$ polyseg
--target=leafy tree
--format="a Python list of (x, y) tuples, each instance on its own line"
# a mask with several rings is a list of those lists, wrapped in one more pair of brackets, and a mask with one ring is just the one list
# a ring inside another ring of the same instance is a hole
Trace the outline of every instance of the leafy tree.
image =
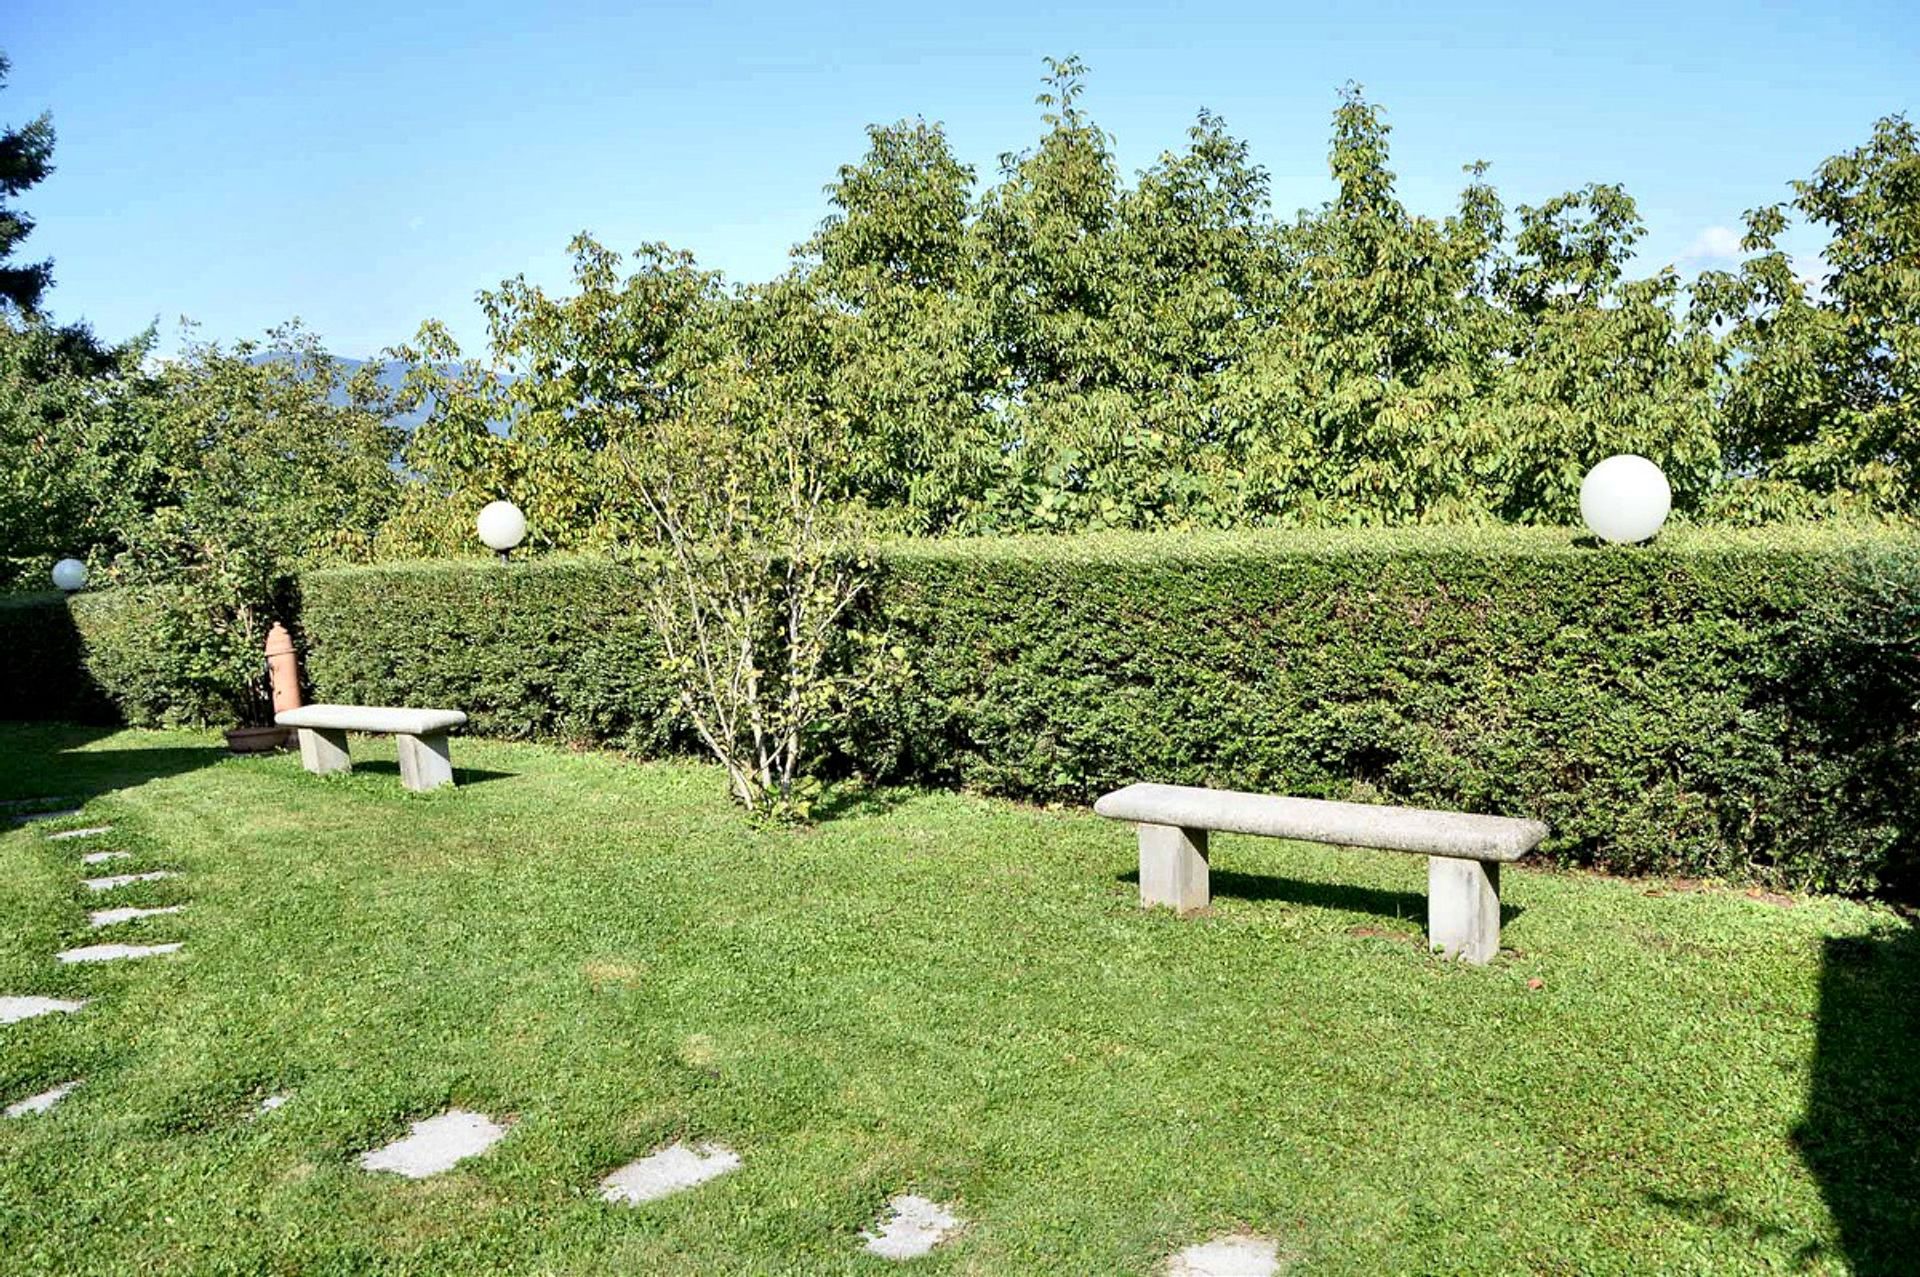
[[(117, 532), (150, 504), (151, 477), (141, 420), (141, 402), (151, 386), (141, 367), (154, 345), (151, 331), (117, 346), (102, 345), (85, 324), (59, 325), (40, 311), (40, 301), (52, 280), (51, 263), (14, 264), (13, 259), (35, 224), (14, 202), (51, 173), (55, 133), (46, 112), (24, 125), (0, 130), (0, 560), (13, 560), (13, 571), (0, 570), (0, 578), (24, 571), (33, 585), (42, 585), (46, 560), (71, 555), (98, 559), (122, 549)], [(0, 54), (0, 88), (4, 88), (11, 63)]]
[(1222, 376), (1240, 365), (1262, 315), (1269, 314), (1282, 262), (1282, 244), (1266, 210), (1268, 177), (1218, 117), (1202, 110), (1183, 152), (1167, 152), (1117, 196), (1117, 218), (1108, 239), (1112, 276), (1103, 323), (1116, 356), (1110, 374), (1076, 392), (1036, 395), (1017, 458), (1041, 498), (1031, 520), (1041, 526), (1148, 526), (1234, 522), (1242, 511), (1239, 464), (1243, 455), (1226, 428), (1221, 405)]
[(679, 692), (680, 708), (709, 752), (726, 768), (733, 796), (755, 816), (805, 817), (818, 787), (809, 774), (821, 730), (851, 702), (878, 667), (870, 661), (845, 661), (841, 618), (863, 589), (858, 556), (858, 505), (839, 498), (838, 488), (851, 468), (853, 435), (844, 416), (817, 407), (805, 385), (755, 366), (757, 351), (780, 355), (783, 341), (806, 341), (819, 316), (781, 296), (778, 284), (743, 296), (728, 315), (737, 336), (695, 378), (681, 412), (636, 419), (619, 447), (632, 492), (646, 517), (639, 542), (643, 599)]
[(1147, 527), (1439, 522), (1574, 523), (1583, 474), (1610, 452), (1642, 452), (1668, 472), (1681, 517), (1755, 517), (1856, 508), (1912, 514), (1916, 462), (1910, 388), (1916, 310), (1914, 132), (1898, 117), (1798, 188), (1797, 209), (1835, 232), (1827, 290), (1809, 295), (1773, 245), (1786, 211), (1755, 213), (1744, 267), (1702, 277), (1685, 314), (1675, 272), (1633, 273), (1644, 224), (1624, 189), (1598, 182), (1510, 211), (1478, 163), (1449, 215), (1423, 216), (1399, 199), (1384, 111), (1350, 86), (1333, 114), (1330, 200), (1283, 223), (1268, 209), (1268, 177), (1218, 117), (1202, 110), (1186, 141), (1128, 182), (1085, 105), (1086, 67), (1071, 58), (1048, 63), (1038, 143), (1002, 157), (998, 180), (979, 193), (939, 127), (916, 119), (868, 130), (868, 152), (826, 188), (833, 210), (784, 276), (760, 290), (730, 290), (686, 256), (653, 245), (630, 272), (590, 239), (576, 241), (575, 295), (557, 300), (514, 280), (487, 294), (493, 361), (463, 366), (442, 333), (427, 329), (417, 389), (437, 405), (407, 453), (414, 476), (394, 545), (470, 548), (469, 518), (483, 501), (511, 494), (532, 512), (534, 544), (556, 548), (619, 544), (643, 532), (607, 452), (620, 430), (673, 423), (715, 367), (778, 389), (795, 412), (845, 429), (829, 496), (862, 505), (878, 525), (927, 533)]
[(1003, 182), (986, 193), (977, 217), (982, 249), (980, 286), (993, 310), (997, 338), (1005, 348), (1011, 392), (1017, 397), (1090, 391), (1117, 382), (1126, 357), (1112, 323), (1120, 278), (1117, 229), (1120, 217), (1117, 175), (1108, 137), (1077, 103), (1084, 91), (1084, 67), (1075, 59), (1051, 62), (1046, 91), (1038, 96), (1048, 128), (1034, 151), (1002, 157)]
[(158, 375), (157, 393), (142, 402), (151, 509), (136, 510), (118, 535), (125, 548), (111, 567), (111, 579), (151, 592), (163, 605), (160, 641), (171, 646), (185, 681), (199, 689), (196, 704), (224, 707), (245, 722), (265, 721), (269, 709), (261, 658), (267, 629), (283, 610), (285, 589), (295, 573), (314, 564), (370, 558), (376, 531), (391, 513), (397, 482), (391, 463), (401, 439), (372, 367), (351, 378), (312, 335), (292, 324), (269, 332), (265, 343), (189, 343)]
[[(589, 544), (627, 552), (688, 724), (728, 772), (733, 795), (756, 816), (804, 816), (815, 788), (809, 777), (818, 733), (882, 665), (852, 652), (837, 623), (860, 590), (856, 545), (864, 470), (855, 461), (862, 440), (853, 417), (840, 406), (836, 356), (852, 318), (822, 301), (819, 287), (799, 276), (735, 293), (664, 245), (645, 246), (631, 263), (584, 235), (573, 243), (575, 294), (557, 299), (519, 278), (481, 296), (489, 318), (490, 362), (462, 364), (441, 331), (429, 328), (415, 351), (418, 392), (434, 396), (434, 410), (406, 451), (416, 490), (470, 502), (505, 492), (526, 505), (536, 544), (556, 549)], [(838, 268), (882, 290), (918, 288), (925, 278), (873, 279), (869, 267), (890, 271), (885, 254), (876, 264), (837, 255)], [(483, 421), (505, 417), (511, 424), (505, 440), (486, 434)]]
[(884, 282), (916, 289), (952, 290), (961, 287), (968, 272), (965, 247), (975, 172), (954, 157), (942, 128), (919, 119), (868, 128), (869, 150), (860, 165), (844, 165), (826, 191), (834, 210), (801, 253), (815, 261), (821, 280), (854, 297)]
[[(33, 228), (34, 220), (12, 204), (17, 197), (43, 180), (52, 170), (51, 160), (55, 137), (50, 115), (45, 112), (23, 126), (0, 129), (0, 308), (28, 314), (37, 310), (43, 293), (53, 280), (51, 262), (21, 265), (10, 264), (12, 257)], [(4, 86), (12, 64), (0, 53), (0, 89)]]
[[(1867, 144), (1826, 160), (1811, 178), (1793, 183), (1793, 200), (1748, 213), (1743, 247), (1750, 255), (1736, 271), (1703, 273), (1694, 289), (1695, 312), (1703, 324), (1728, 326), (1719, 356), (1726, 383), (1721, 411), (1725, 466), (1735, 480), (1718, 504), (1731, 517), (1756, 517), (1839, 508), (1908, 516), (1920, 513), (1920, 287), (1920, 134), (1903, 115), (1881, 118)], [(1777, 243), (1790, 223), (1790, 210), (1829, 231), (1824, 278), (1810, 285)]]
[(1230, 418), (1245, 450), (1247, 517), (1288, 523), (1458, 521), (1572, 522), (1583, 472), (1611, 451), (1643, 451), (1667, 468), (1683, 506), (1692, 503), (1713, 477), (1709, 345), (1686, 333), (1674, 313), (1676, 279), (1627, 280), (1624, 269), (1642, 229), (1631, 199), (1616, 187), (1597, 185), (1518, 210), (1519, 232), (1509, 240), (1504, 206), (1476, 163), (1455, 214), (1442, 221), (1410, 213), (1399, 201), (1388, 161), (1388, 127), (1377, 108), (1350, 88), (1335, 117), (1331, 164), (1337, 194), (1323, 209), (1302, 216), (1285, 236), (1286, 282), (1250, 340), (1250, 357), (1231, 381)]
[[(494, 422), (510, 420), (500, 381), (480, 360), (464, 358), (458, 344), (442, 324), (432, 320), (423, 324), (412, 342), (382, 352), (407, 368), (395, 405), (405, 411), (427, 410), (401, 449), (403, 479), (393, 514), (377, 532), (377, 558), (451, 557), (478, 552), (474, 520), (484, 505), (520, 490), (518, 459), (524, 450), (494, 431)], [(539, 529), (551, 522), (542, 516)]]
[[(623, 257), (582, 234), (572, 242), (574, 295), (557, 300), (519, 276), (479, 295), (488, 323), (490, 357), (486, 364), (464, 360), (445, 328), (429, 323), (412, 345), (392, 352), (410, 364), (405, 400), (430, 405), (428, 419), (414, 432), (402, 456), (416, 483), (408, 488), (401, 524), (389, 529), (389, 544), (397, 548), (472, 549), (472, 518), (485, 502), (505, 497), (528, 511), (530, 549), (605, 547), (632, 537), (635, 515), (607, 447), (625, 431), (674, 411), (685, 388), (676, 369), (701, 362), (713, 316), (726, 302), (719, 276), (696, 268), (691, 256), (654, 243), (639, 250), (633, 271), (622, 278)], [(508, 423), (504, 439), (492, 432), (497, 422)]]
[(820, 389), (835, 411), (845, 415), (855, 440), (847, 482), (871, 507), (901, 510), (915, 530), (939, 529), (957, 520), (978, 493), (982, 471), (997, 455), (988, 419), (988, 402), (1001, 379), (979, 288), (970, 228), (973, 170), (954, 158), (942, 129), (917, 120), (869, 129), (869, 151), (859, 165), (844, 166), (827, 191), (833, 211), (813, 238), (797, 250), (801, 265), (787, 285), (811, 291), (811, 304), (834, 319), (821, 333), (823, 366), (832, 370)]
[(981, 284), (1006, 372), (997, 396), (996, 466), (981, 502), (963, 525), (975, 529), (1141, 526), (1232, 520), (1234, 500), (1231, 460), (1221, 449), (1217, 378), (1242, 357), (1252, 320), (1274, 277), (1279, 245), (1264, 212), (1268, 179), (1217, 117), (1202, 111), (1183, 154), (1166, 154), (1129, 190), (1118, 180), (1107, 135), (1081, 109), (1085, 67), (1071, 59), (1050, 64), (1047, 91), (1039, 96), (1047, 131), (1034, 151), (1003, 158), (1003, 181), (982, 197), (975, 235)]
[(31, 564), (32, 584), (42, 586), (45, 562), (69, 555), (104, 561), (123, 548), (119, 532), (155, 503), (155, 480), (143, 422), (155, 386), (142, 369), (151, 348), (151, 332), (118, 347), (102, 347), (84, 326), (58, 326), (41, 316), (0, 319), (0, 558)]
[(1512, 318), (1489, 407), (1505, 425), (1494, 511), (1502, 520), (1535, 523), (1576, 522), (1579, 486), (1588, 468), (1608, 455), (1628, 451), (1649, 457), (1664, 469), (1681, 510), (1694, 510), (1720, 473), (1713, 417), (1713, 340), (1681, 319), (1680, 281), (1670, 269), (1638, 281), (1625, 276), (1634, 245), (1645, 233), (1633, 200), (1618, 186), (1596, 184), (1521, 210), (1514, 255), (1495, 266), (1494, 296)]
[(1497, 448), (1498, 432), (1472, 410), (1490, 375), (1486, 299), (1474, 290), (1480, 255), (1489, 249), (1489, 228), (1467, 216), (1446, 225), (1408, 211), (1396, 195), (1387, 141), (1390, 130), (1379, 109), (1350, 87), (1335, 116), (1330, 163), (1336, 194), (1320, 211), (1301, 215), (1284, 235), (1285, 279), (1231, 388), (1230, 421), (1247, 458), (1249, 514), (1283, 523), (1394, 522), (1487, 516), (1485, 495), (1473, 483)]

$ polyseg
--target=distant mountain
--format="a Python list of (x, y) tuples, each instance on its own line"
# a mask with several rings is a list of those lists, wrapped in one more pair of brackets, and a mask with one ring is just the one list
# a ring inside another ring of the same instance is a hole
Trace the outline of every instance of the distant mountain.
[[(382, 386), (397, 391), (404, 383), (408, 365), (398, 360), (386, 360), (377, 365), (376, 381)], [(431, 406), (430, 402), (391, 418), (395, 424), (410, 432), (426, 420)], [(348, 377), (358, 375), (371, 361), (334, 355)], [(251, 362), (258, 364), (284, 362), (292, 357), (286, 351), (266, 351), (253, 356)], [(508, 431), (508, 423), (504, 419), (488, 423), (493, 434), (504, 436)], [(343, 392), (337, 390), (329, 399), (336, 404), (344, 404), (346, 400)]]

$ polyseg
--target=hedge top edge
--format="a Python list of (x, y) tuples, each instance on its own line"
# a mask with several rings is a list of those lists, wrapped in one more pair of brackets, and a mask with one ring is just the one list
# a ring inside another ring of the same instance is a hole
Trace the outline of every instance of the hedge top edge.
[[(1850, 554), (1865, 551), (1920, 554), (1920, 529), (1902, 525), (1840, 525), (1824, 524), (1741, 529), (1689, 527), (1670, 528), (1648, 545), (1627, 547), (1603, 546), (1584, 530), (1567, 528), (1429, 526), (1396, 528), (1151, 531), (1116, 531), (1067, 535), (1027, 535), (972, 538), (891, 538), (874, 542), (874, 551), (881, 559), (946, 560), (1148, 561), (1283, 556), (1317, 557), (1396, 556), (1424, 558), (1463, 555), (1521, 557), (1635, 554), (1653, 556), (1776, 553)], [(325, 569), (302, 574), (304, 578), (458, 569), (479, 571), (600, 570), (618, 561), (598, 554), (545, 555), (505, 567), (488, 557), (406, 560)]]

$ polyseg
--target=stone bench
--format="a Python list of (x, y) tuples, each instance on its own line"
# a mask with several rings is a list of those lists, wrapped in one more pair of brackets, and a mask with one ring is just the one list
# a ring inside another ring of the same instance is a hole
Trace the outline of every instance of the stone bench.
[(1143, 782), (1106, 794), (1094, 804), (1097, 815), (1138, 825), (1140, 893), (1143, 906), (1168, 905), (1185, 914), (1209, 904), (1208, 832), (1221, 831), (1428, 855), (1428, 929), (1430, 944), (1476, 965), (1491, 960), (1499, 950), (1499, 867), (1533, 850), (1549, 831), (1540, 821), (1455, 812), (1326, 801)]
[(468, 722), (468, 715), (457, 710), (319, 704), (280, 712), (275, 716), (278, 725), (297, 728), (303, 765), (308, 772), (321, 775), (351, 771), (346, 732), (353, 731), (394, 735), (397, 739), (399, 766), (403, 785), (409, 790), (422, 791), (454, 784), (447, 732)]

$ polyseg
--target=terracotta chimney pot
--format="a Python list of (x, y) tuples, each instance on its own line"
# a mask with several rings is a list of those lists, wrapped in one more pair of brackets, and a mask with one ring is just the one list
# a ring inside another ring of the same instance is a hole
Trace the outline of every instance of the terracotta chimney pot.
[(302, 706), (298, 660), (290, 633), (281, 623), (275, 622), (270, 629), (265, 644), (265, 649), (270, 675), (273, 709), (275, 714)]

